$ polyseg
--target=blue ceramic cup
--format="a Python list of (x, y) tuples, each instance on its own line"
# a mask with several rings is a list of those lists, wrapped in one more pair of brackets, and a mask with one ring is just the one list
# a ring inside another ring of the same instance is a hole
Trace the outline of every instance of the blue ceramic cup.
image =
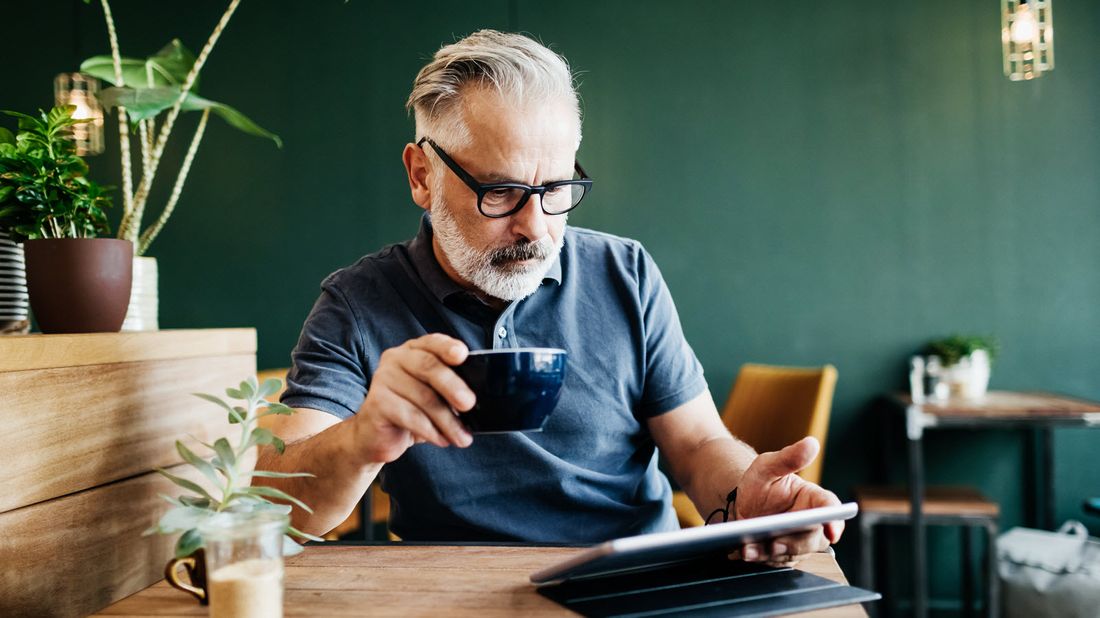
[(565, 375), (567, 355), (565, 350), (550, 348), (513, 348), (505, 349), (471, 351), (466, 361), (454, 369), (473, 391), (477, 399), (473, 409), (458, 416), (472, 433), (495, 433), (519, 431), (540, 431), (558, 401)]

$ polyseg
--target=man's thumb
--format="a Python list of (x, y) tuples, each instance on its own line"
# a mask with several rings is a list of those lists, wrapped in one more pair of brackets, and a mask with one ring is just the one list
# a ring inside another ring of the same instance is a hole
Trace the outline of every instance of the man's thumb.
[(760, 454), (758, 458), (762, 467), (761, 472), (768, 478), (777, 479), (786, 475), (799, 472), (811, 464), (817, 456), (820, 450), (820, 445), (815, 438), (809, 436), (778, 451)]

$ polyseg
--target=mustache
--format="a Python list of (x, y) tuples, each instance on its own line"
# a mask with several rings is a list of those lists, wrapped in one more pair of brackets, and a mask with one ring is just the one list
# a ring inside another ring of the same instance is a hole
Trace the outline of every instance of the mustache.
[(509, 262), (527, 260), (532, 259), (542, 261), (552, 256), (554, 251), (554, 245), (549, 239), (545, 238), (535, 242), (527, 241), (493, 250), (490, 255), (490, 263), (497, 265)]

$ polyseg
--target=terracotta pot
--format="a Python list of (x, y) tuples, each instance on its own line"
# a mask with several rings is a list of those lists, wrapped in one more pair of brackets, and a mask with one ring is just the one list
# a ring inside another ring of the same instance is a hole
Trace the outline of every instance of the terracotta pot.
[(127, 310), (132, 285), (133, 245), (129, 240), (109, 239), (39, 239), (25, 241), (27, 280), (32, 311), (42, 333), (55, 333), (118, 332), (121, 326)]

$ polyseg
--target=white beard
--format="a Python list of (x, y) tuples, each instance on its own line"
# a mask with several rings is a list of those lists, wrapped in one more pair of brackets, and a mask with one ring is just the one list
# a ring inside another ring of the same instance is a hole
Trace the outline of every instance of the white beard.
[[(470, 244), (459, 228), (458, 222), (442, 198), (442, 186), (433, 191), (431, 214), (433, 231), (447, 260), (459, 276), (490, 296), (509, 302), (526, 298), (537, 290), (559, 254), (564, 242), (564, 234), (556, 243), (548, 236), (532, 242), (493, 249), (480, 250)], [(535, 258), (530, 264), (520, 265), (513, 260)], [(533, 203), (524, 207), (536, 207)]]

